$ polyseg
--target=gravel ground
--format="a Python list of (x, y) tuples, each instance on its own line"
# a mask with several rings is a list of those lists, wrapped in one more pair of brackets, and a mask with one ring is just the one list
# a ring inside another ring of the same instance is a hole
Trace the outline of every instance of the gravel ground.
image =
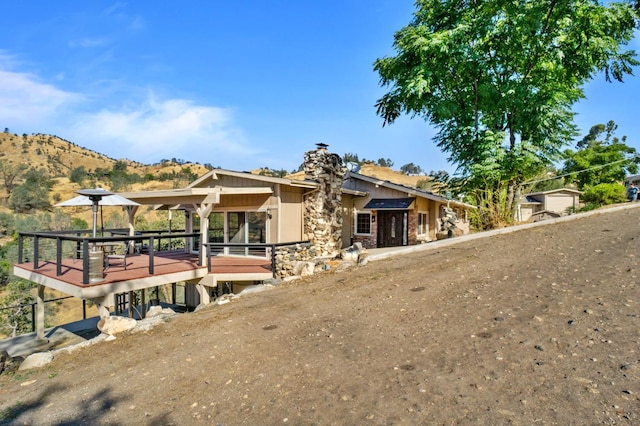
[(56, 357), (47, 367), (0, 376), (0, 424), (152, 424), (156, 425), (211, 424), (237, 425), (278, 424), (411, 424), (640, 424), (640, 295), (638, 258), (640, 247), (640, 208), (629, 206), (574, 220), (459, 243), (441, 248), (402, 255), (338, 273), (331, 271), (236, 299), (230, 303), (176, 316), (146, 332), (120, 335), (116, 339)]

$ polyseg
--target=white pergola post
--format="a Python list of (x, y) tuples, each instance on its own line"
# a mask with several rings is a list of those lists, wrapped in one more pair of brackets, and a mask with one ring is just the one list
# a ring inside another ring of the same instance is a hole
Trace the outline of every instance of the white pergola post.
[[(193, 216), (191, 212), (187, 210), (184, 211), (185, 217), (185, 232), (191, 234), (189, 233), (193, 233)], [(192, 237), (186, 239), (185, 246), (185, 251), (188, 253), (192, 253), (193, 239)]]
[(200, 252), (201, 266), (206, 266), (206, 245), (208, 244), (209, 226), (209, 216), (212, 212), (213, 204), (202, 204), (196, 208), (196, 212), (200, 218)]
[(128, 215), (128, 221), (129, 235), (134, 237), (135, 233), (135, 228), (134, 224), (135, 220), (135, 216), (139, 206), (126, 206), (126, 210)]

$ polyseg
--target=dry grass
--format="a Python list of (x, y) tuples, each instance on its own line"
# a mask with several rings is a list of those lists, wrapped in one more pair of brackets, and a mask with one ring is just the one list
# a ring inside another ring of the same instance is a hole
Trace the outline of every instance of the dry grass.
[[(69, 181), (70, 172), (77, 167), (84, 166), (88, 173), (93, 173), (98, 169), (111, 170), (117, 161), (124, 161), (127, 165), (127, 172), (142, 175), (151, 174), (157, 176), (163, 173), (177, 173), (188, 167), (196, 176), (201, 176), (208, 171), (203, 165), (190, 163), (182, 165), (171, 163), (148, 165), (127, 159), (121, 159), (117, 160), (79, 146), (56, 136), (38, 134), (22, 136), (9, 133), (0, 133), (0, 159), (5, 159), (14, 164), (26, 164), (31, 167), (46, 171), (48, 175), (54, 179), (55, 183), (50, 193), (52, 197), (56, 194), (63, 200), (75, 196), (74, 191), (81, 189), (78, 185)], [(140, 184), (135, 184), (126, 190), (169, 189), (173, 187), (173, 181), (151, 181)], [(97, 180), (94, 185), (109, 189), (109, 183)], [(6, 198), (6, 190), (0, 186), (0, 197)]]

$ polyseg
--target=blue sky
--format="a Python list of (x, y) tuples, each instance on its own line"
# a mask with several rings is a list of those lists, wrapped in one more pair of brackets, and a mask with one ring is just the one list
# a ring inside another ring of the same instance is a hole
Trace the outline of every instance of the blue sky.
[[(436, 132), (420, 119), (402, 118), (384, 129), (373, 105), (384, 92), (372, 67), (374, 59), (392, 54), (393, 33), (409, 22), (414, 9), (413, 0), (380, 0), (180, 1), (25, 1), (5, 2), (0, 20), (0, 126), (18, 134), (49, 133), (110, 156), (148, 163), (175, 158), (237, 170), (248, 170), (264, 166), (291, 171), (301, 164), (304, 153), (322, 141), (340, 155), (349, 152), (368, 159), (391, 158), (398, 170), (402, 164), (414, 163), (426, 170), (455, 171), (431, 140)], [(640, 150), (640, 121), (636, 106), (640, 92), (640, 74), (621, 84), (608, 84), (600, 76), (586, 87), (587, 99), (576, 105), (577, 123), (585, 134), (592, 125), (613, 119), (619, 125), (618, 136), (628, 135), (628, 144)], [(640, 50), (636, 39), (631, 47)]]

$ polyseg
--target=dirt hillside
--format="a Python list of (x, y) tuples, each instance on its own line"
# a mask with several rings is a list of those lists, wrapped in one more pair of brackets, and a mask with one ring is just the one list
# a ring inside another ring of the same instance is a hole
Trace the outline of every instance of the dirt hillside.
[(157, 425), (202, 424), (246, 425), (267, 424), (369, 424), (374, 425), (475, 424), (619, 424), (640, 424), (640, 294), (638, 256), (640, 249), (640, 204), (507, 234), (468, 240), (450, 246), (426, 245), (429, 249), (375, 262), (339, 273), (332, 271), (233, 300), (227, 304), (177, 316), (147, 332), (119, 335), (117, 339), (57, 357), (47, 368), (0, 376), (0, 424), (151, 424)]

